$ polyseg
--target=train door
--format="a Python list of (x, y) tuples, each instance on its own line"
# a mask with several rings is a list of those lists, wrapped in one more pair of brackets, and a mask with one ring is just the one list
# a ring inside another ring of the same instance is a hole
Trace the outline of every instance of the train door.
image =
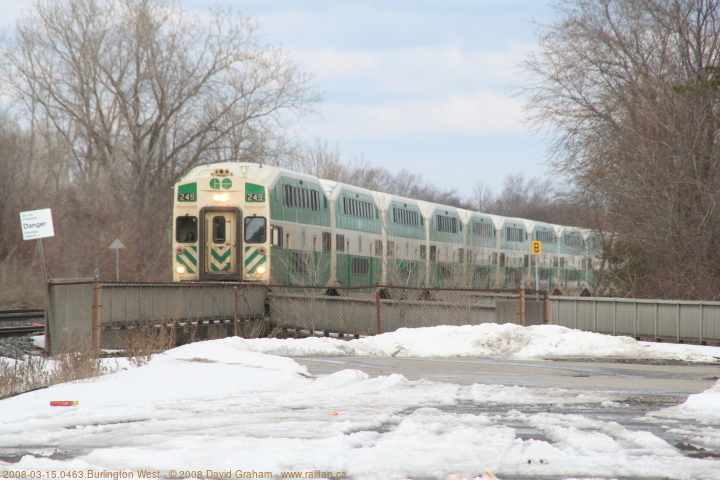
[(239, 278), (240, 272), (238, 268), (238, 229), (240, 216), (238, 211), (234, 210), (205, 210), (203, 216), (204, 222), (203, 269), (204, 277), (209, 279), (223, 277)]

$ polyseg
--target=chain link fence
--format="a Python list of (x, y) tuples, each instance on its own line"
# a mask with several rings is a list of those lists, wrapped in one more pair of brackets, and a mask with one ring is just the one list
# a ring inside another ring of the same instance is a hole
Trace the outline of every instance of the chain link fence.
[(49, 285), (51, 302), (50, 317), (46, 346), (52, 354), (91, 348), (125, 350), (140, 335), (147, 337), (149, 332), (160, 332), (170, 338), (169, 346), (201, 340), (231, 336), (258, 337), (292, 330), (294, 335), (370, 335), (394, 331), (400, 328), (412, 328), (443, 325), (475, 325), (483, 323), (515, 323), (523, 325), (550, 323), (546, 292), (528, 292), (520, 290), (499, 290), (416, 288), (387, 286), (349, 287), (316, 287), (216, 282), (170, 283), (136, 283), (102, 282), (97, 279), (52, 280)]

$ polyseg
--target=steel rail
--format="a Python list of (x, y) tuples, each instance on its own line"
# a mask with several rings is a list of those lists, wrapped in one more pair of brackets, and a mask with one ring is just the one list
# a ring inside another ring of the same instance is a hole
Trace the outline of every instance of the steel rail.
[(4, 327), (0, 327), (0, 338), (10, 337), (15, 336), (20, 336), (32, 333), (39, 333), (44, 332), (44, 325), (32, 325), (28, 326), (20, 326)]
[(45, 311), (37, 309), (35, 310), (0, 310), (0, 321), (14, 321), (35, 318), (45, 318)]

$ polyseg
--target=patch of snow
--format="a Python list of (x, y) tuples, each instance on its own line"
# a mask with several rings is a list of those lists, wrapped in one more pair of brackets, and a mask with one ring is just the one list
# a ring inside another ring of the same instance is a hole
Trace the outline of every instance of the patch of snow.
[(664, 344), (651, 344), (647, 342), (639, 342), (630, 337), (614, 336), (576, 330), (554, 325), (544, 325), (525, 327), (513, 324), (486, 323), (472, 326), (441, 326), (411, 329), (403, 328), (396, 331), (375, 336), (347, 341), (332, 338), (278, 339), (235, 339), (236, 348), (246, 350), (290, 357), (309, 356), (428, 357), (531, 358), (590, 357), (624, 357), (669, 359), (700, 362), (717, 362), (720, 355), (720, 347), (705, 347), (704, 354), (688, 345), (681, 351), (669, 351)]

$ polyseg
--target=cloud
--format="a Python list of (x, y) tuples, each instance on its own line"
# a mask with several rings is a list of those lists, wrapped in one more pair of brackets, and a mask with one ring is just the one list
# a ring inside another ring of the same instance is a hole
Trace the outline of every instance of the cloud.
[(453, 95), (445, 98), (422, 101), (396, 102), (376, 105), (330, 104), (324, 106), (325, 118), (306, 125), (311, 130), (311, 134), (333, 139), (409, 137), (422, 137), (484, 135), (521, 130), (522, 104), (518, 99), (500, 96), (490, 92), (481, 92), (473, 95)]
[(292, 49), (292, 55), (305, 71), (314, 73), (319, 81), (327, 90), (344, 92), (354, 97), (365, 98), (369, 95), (430, 98), (446, 96), (450, 92), (474, 92), (480, 87), (507, 91), (517, 76), (517, 66), (528, 46), (514, 44), (507, 52), (483, 52), (469, 51), (460, 47), (422, 47), (385, 50), (367, 50), (343, 51), (332, 49)]

